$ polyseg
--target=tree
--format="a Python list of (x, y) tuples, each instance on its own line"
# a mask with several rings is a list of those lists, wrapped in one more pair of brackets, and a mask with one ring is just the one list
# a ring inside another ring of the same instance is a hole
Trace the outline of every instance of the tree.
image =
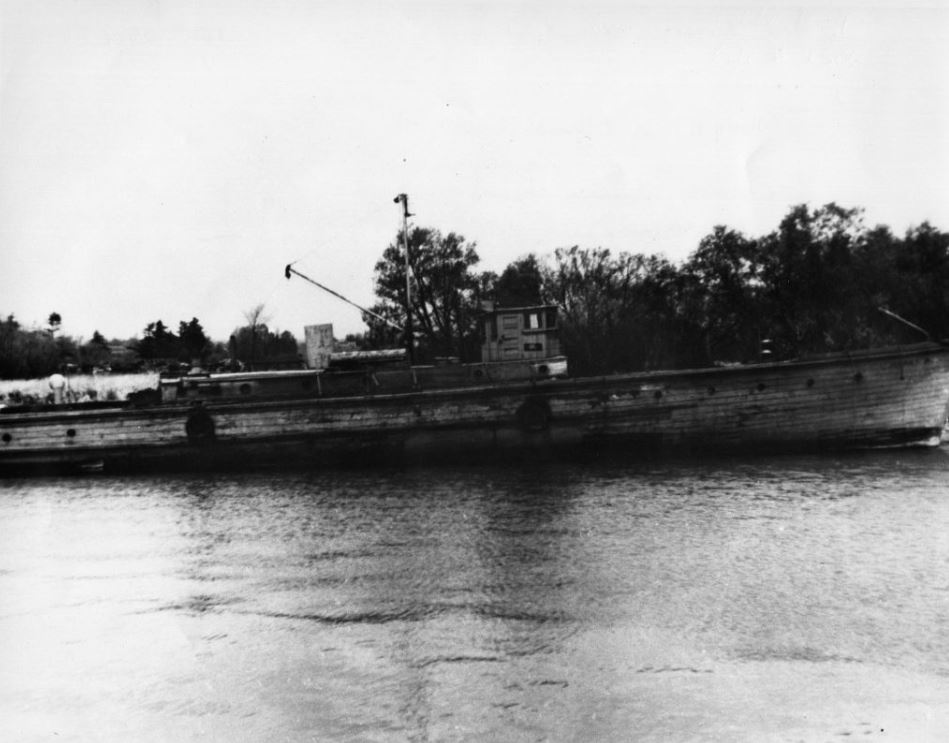
[(900, 244), (895, 263), (896, 274), (894, 291), (890, 303), (890, 307), (925, 328), (937, 338), (949, 338), (949, 234), (941, 232), (925, 221), (922, 225), (909, 229)]
[(808, 352), (844, 349), (860, 345), (859, 329), (866, 324), (869, 308), (854, 269), (853, 258), (866, 238), (861, 209), (846, 209), (831, 203), (812, 211), (805, 205), (794, 206), (780, 223), (778, 230), (761, 239), (760, 274), (765, 315), (771, 320), (771, 332), (780, 356), (792, 356)]
[(564, 347), (573, 368), (581, 373), (605, 371), (611, 363), (606, 357), (610, 348), (609, 332), (611, 304), (613, 266), (610, 251), (603, 249), (582, 249), (576, 245), (566, 249), (558, 248), (554, 255), (555, 264), (546, 281), (552, 298), (561, 307), (561, 334)]
[(9, 314), (0, 324), (0, 378), (14, 378), (18, 375), (18, 371), (21, 360), (18, 353), (19, 340), (21, 332), (21, 326), (13, 314)]
[[(553, 268), (545, 273), (543, 290), (562, 307), (562, 341), (577, 373), (595, 373), (627, 369), (708, 365), (717, 362), (757, 360), (765, 337), (773, 340), (778, 357), (861, 347), (885, 338), (875, 308), (879, 303), (911, 308), (910, 317), (924, 317), (924, 308), (897, 299), (926, 296), (925, 306), (934, 308), (929, 327), (937, 327), (940, 308), (949, 308), (949, 237), (925, 230), (907, 236), (906, 251), (895, 250), (886, 230), (866, 231), (861, 211), (828, 204), (814, 211), (802, 204), (791, 209), (775, 232), (754, 240), (724, 226), (717, 226), (679, 267), (660, 257), (622, 254), (615, 257), (607, 250), (574, 247), (555, 251)], [(910, 263), (905, 275), (897, 267)]]
[(271, 331), (264, 323), (254, 326), (250, 325), (235, 329), (229, 340), (228, 346), (231, 358), (237, 360), (250, 367), (267, 367), (279, 363), (295, 362), (298, 358), (298, 347), (296, 339), (289, 331), (277, 332)]
[(768, 335), (759, 325), (760, 312), (758, 295), (760, 263), (757, 242), (723, 226), (717, 226), (706, 236), (680, 269), (681, 280), (677, 304), (685, 322), (696, 330), (700, 339), (702, 353), (696, 355), (696, 363), (707, 363), (715, 361), (743, 361), (755, 359), (760, 351), (762, 339)]
[(502, 306), (512, 307), (542, 304), (542, 289), (543, 279), (539, 262), (533, 253), (528, 255), (508, 265), (494, 284), (494, 295), (497, 303)]
[(191, 322), (180, 321), (178, 335), (183, 352), (191, 360), (197, 360), (204, 361), (210, 352), (212, 347), (211, 341), (205, 333), (197, 318), (192, 318)]
[(60, 329), (62, 320), (61, 315), (57, 312), (52, 312), (49, 316), (47, 322), (50, 333), (54, 334)]
[(606, 248), (586, 249), (575, 246), (554, 251), (554, 266), (544, 272), (543, 295), (561, 307), (561, 338), (572, 367), (577, 373), (593, 373), (659, 367), (676, 363), (683, 350), (690, 351), (692, 344), (678, 342), (681, 331), (676, 309), (679, 277), (674, 266), (662, 257), (623, 253), (615, 257)]
[(257, 358), (259, 342), (259, 329), (263, 326), (264, 333), (266, 330), (266, 323), (270, 318), (263, 315), (265, 304), (261, 303), (243, 312), (246, 322), (244, 338), (248, 343), (248, 347), (242, 350), (242, 355), (237, 358), (247, 363), (253, 364)]
[[(411, 296), (411, 309), (406, 294), (406, 275), (404, 250), (400, 236), (388, 246), (375, 267), (375, 292), (380, 301), (370, 309), (404, 328), (410, 311), (420, 358), (444, 355), (471, 356), (478, 345), (478, 313), (485, 289), (485, 275), (476, 274), (472, 269), (480, 261), (474, 244), (466, 242), (463, 236), (452, 232), (444, 235), (436, 229), (415, 227), (409, 231), (409, 253)], [(384, 323), (365, 315), (371, 335), (391, 339), (392, 333), (379, 327)]]
[(137, 344), (137, 350), (142, 359), (149, 360), (177, 360), (181, 353), (181, 344), (179, 338), (169, 331), (160, 319), (155, 322), (149, 323), (144, 330), (144, 337)]
[[(492, 296), (502, 307), (553, 302), (561, 308), (561, 341), (576, 374), (758, 360), (764, 339), (771, 339), (776, 359), (918, 339), (920, 334), (876, 311), (885, 306), (941, 338), (949, 336), (949, 235), (924, 222), (898, 240), (884, 225), (867, 230), (861, 210), (830, 203), (815, 209), (803, 204), (791, 207), (774, 232), (751, 238), (724, 225), (716, 226), (680, 266), (661, 257), (612, 252), (601, 248), (561, 248), (543, 262), (532, 254), (513, 262), (498, 276), (474, 271), (478, 254), (458, 236), (426, 228), (410, 231), (412, 314), (422, 355), (451, 354), (473, 348), (479, 299)], [(399, 240), (391, 244), (376, 267), (376, 288), (380, 301), (373, 309), (401, 327), (406, 317), (404, 254)], [(399, 334), (378, 321), (369, 320), (368, 342), (377, 346), (397, 342)]]
[(98, 367), (105, 367), (109, 365), (111, 361), (111, 354), (108, 343), (98, 330), (95, 330), (89, 342), (82, 345), (79, 350), (81, 361), (81, 366), (86, 370)]
[(62, 362), (61, 354), (72, 350), (72, 339), (56, 339), (49, 330), (25, 330), (11, 313), (0, 325), (0, 376), (7, 378), (33, 378), (47, 375), (58, 370)]
[(259, 304), (244, 313), (247, 324), (235, 330), (230, 337), (228, 347), (232, 360), (236, 360), (250, 367), (270, 367), (276, 364), (294, 363), (298, 358), (298, 347), (296, 339), (290, 331), (274, 332), (268, 328), (264, 314), (264, 304)]

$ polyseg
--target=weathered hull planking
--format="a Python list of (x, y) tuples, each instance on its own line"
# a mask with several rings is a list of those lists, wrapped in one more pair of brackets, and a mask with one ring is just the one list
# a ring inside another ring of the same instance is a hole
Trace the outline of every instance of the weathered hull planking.
[(257, 466), (286, 462), (311, 467), (338, 463), (495, 456), (509, 453), (598, 452), (607, 446), (626, 457), (662, 451), (721, 452), (832, 450), (856, 448), (937, 445), (946, 422), (949, 399), (949, 349), (936, 343), (916, 346), (832, 356), (804, 361), (574, 379), (561, 379), (346, 397), (309, 396), (292, 399), (206, 400), (199, 404), (162, 404), (144, 408), (124, 407), (3, 413), (0, 417), (0, 472), (63, 469), (122, 469)]

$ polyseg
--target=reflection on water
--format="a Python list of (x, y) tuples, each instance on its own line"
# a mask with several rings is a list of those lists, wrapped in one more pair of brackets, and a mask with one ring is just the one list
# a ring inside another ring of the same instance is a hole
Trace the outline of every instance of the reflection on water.
[(608, 464), (187, 477), (10, 481), (0, 483), (0, 738), (7, 740), (766, 740), (830, 740), (849, 735), (885, 736), (890, 740), (943, 740), (949, 729), (949, 456), (939, 451), (847, 457)]

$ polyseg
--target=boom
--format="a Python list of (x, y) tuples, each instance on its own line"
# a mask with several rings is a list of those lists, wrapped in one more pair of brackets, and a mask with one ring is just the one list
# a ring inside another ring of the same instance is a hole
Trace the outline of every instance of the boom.
[(293, 268), (291, 264), (287, 264), (285, 268), (285, 276), (288, 280), (294, 274), (343, 301), (358, 309), (362, 312), (373, 317), (382, 322), (397, 330), (402, 331), (402, 327), (378, 314), (359, 305), (353, 302), (337, 292), (323, 285)]

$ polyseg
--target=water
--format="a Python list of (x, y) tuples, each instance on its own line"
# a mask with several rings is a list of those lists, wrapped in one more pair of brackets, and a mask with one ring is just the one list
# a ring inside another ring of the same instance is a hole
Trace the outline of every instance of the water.
[(0, 481), (0, 740), (205, 741), (726, 741), (949, 740), (949, 450), (850, 457), (613, 464), (184, 477)]

